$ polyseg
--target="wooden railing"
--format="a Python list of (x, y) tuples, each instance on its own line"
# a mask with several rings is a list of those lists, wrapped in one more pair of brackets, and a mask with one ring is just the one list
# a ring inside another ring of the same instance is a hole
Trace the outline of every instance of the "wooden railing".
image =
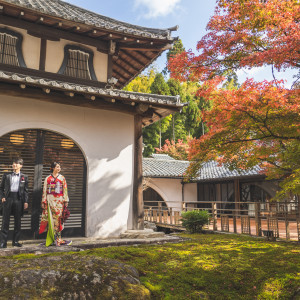
[(153, 201), (151, 201), (152, 206), (147, 205), (147, 201), (144, 202), (144, 217), (145, 221), (154, 223), (158, 226), (172, 228), (180, 230), (184, 230), (181, 223), (181, 213), (190, 210), (208, 210), (210, 217), (210, 221), (206, 228), (216, 231), (230, 232), (244, 234), (259, 236), (264, 236), (270, 239), (282, 238), (288, 240), (295, 240), (300, 241), (300, 205), (296, 202), (291, 201), (279, 202), (267, 202), (263, 203), (253, 202), (226, 202), (182, 202), (179, 204), (175, 202), (167, 207), (162, 205), (162, 202), (157, 202), (157, 206), (153, 206)]

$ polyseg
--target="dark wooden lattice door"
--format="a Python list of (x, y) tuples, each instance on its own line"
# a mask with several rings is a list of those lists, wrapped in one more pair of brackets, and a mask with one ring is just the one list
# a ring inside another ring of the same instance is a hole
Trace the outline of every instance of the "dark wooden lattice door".
[[(29, 209), (25, 213), (22, 219), (22, 226), (23, 238), (44, 238), (45, 234), (41, 236), (38, 233), (41, 210), (40, 206), (42, 194), (42, 188), (45, 177), (50, 174), (50, 165), (52, 161), (60, 162), (62, 167), (62, 174), (66, 177), (70, 202), (69, 207), (71, 215), (65, 225), (63, 236), (84, 236), (85, 230), (85, 220), (86, 170), (86, 166), (84, 157), (80, 149), (73, 141), (62, 135), (54, 132), (49, 131), (32, 129), (13, 132), (0, 137), (0, 171), (1, 175), (6, 171), (11, 171), (11, 167), (12, 159), (16, 157), (22, 157), (24, 161), (22, 172), (29, 176)], [(13, 230), (13, 220), (11, 218), (10, 229)], [(2, 224), (2, 216), (0, 220)]]

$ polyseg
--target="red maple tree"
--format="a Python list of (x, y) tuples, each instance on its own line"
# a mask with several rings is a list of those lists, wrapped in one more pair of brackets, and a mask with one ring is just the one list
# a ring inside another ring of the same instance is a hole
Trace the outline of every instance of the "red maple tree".
[(193, 139), (189, 138), (188, 139), (187, 143), (182, 140), (178, 139), (178, 141), (177, 142), (168, 140), (169, 139), (166, 140), (164, 145), (160, 148), (155, 148), (157, 154), (167, 154), (177, 160), (186, 160), (188, 159), (189, 149), (189, 141)]
[(295, 0), (218, 0), (214, 16), (210, 20), (207, 26), (209, 32), (198, 42), (197, 49), (200, 55), (196, 55), (189, 50), (169, 59), (169, 68), (173, 77), (183, 80), (203, 81), (198, 94), (213, 102), (212, 110), (203, 113), (203, 117), (210, 131), (199, 139), (191, 141), (191, 147), (189, 157), (193, 162), (189, 171), (190, 176), (194, 175), (204, 162), (213, 159), (218, 160), (231, 168), (240, 169), (247, 169), (259, 164), (262, 171), (271, 178), (278, 178), (283, 179), (281, 196), (289, 192), (300, 194), (300, 95), (296, 79), (294, 85), (291, 89), (285, 88), (282, 81), (262, 82), (258, 83), (253, 80), (246, 80), (238, 89), (226, 90), (220, 88), (223, 74), (228, 71), (270, 65), (278, 70), (284, 70), (288, 68), (300, 68), (300, 17), (299, 2)]

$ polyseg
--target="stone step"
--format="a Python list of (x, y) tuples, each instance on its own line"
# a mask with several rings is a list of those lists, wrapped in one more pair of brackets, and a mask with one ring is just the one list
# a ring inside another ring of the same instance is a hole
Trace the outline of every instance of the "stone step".
[(120, 238), (123, 239), (134, 239), (141, 238), (139, 239), (156, 238), (162, 238), (166, 236), (165, 233), (161, 232), (157, 232), (152, 230), (153, 229), (146, 229), (142, 230), (128, 230), (120, 235)]

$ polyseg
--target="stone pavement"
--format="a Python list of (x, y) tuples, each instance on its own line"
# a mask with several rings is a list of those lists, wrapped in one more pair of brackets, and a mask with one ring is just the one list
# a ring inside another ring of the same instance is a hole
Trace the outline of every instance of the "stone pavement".
[(183, 241), (183, 239), (177, 236), (172, 234), (168, 235), (161, 232), (156, 232), (150, 229), (146, 229), (141, 231), (135, 230), (130, 230), (122, 234), (121, 234), (119, 238), (106, 238), (108, 239), (78, 237), (74, 238), (67, 238), (67, 240), (72, 240), (72, 245), (68, 246), (62, 246), (58, 247), (54, 246), (46, 247), (43, 243), (46, 241), (42, 240), (29, 240), (23, 241), (23, 247), (12, 247), (11, 242), (8, 242), (8, 247), (0, 250), (0, 256), (9, 256), (23, 254), (34, 254), (38, 255), (42, 254), (58, 252), (75, 252), (82, 251), (88, 249), (107, 247), (118, 246), (140, 245), (143, 244), (151, 244), (174, 243)]

